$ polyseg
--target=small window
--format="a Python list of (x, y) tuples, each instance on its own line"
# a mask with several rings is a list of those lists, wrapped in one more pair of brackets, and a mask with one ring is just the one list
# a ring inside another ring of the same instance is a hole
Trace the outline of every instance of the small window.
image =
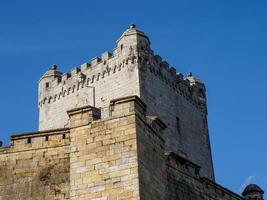
[(178, 117), (176, 117), (176, 128), (179, 135), (181, 132), (180, 122), (180, 118)]
[(66, 134), (63, 134), (62, 137), (62, 139), (66, 139)]
[(49, 88), (49, 82), (46, 83), (46, 88)]
[(27, 142), (29, 145), (32, 141), (31, 138), (27, 138)]
[(195, 169), (195, 175), (198, 176), (199, 174), (199, 170), (197, 169)]
[(123, 44), (121, 44), (120, 47), (121, 50), (123, 50)]
[(49, 140), (49, 136), (45, 136), (45, 141), (48, 141)]

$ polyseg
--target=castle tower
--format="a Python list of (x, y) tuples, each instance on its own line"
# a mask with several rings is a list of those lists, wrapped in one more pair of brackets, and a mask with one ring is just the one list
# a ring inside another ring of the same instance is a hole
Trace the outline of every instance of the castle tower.
[(263, 190), (256, 185), (248, 185), (243, 193), (243, 197), (215, 183), (214, 178), (207, 120), (207, 109), (205, 89), (205, 84), (191, 73), (184, 77), (151, 50), (149, 38), (132, 24), (117, 41), (117, 45), (112, 54), (108, 52), (103, 53), (101, 58), (95, 57), (91, 62), (72, 69), (70, 73), (63, 73), (57, 70), (57, 66), (53, 65), (42, 77), (39, 82), (39, 131), (34, 133), (26, 133), (11, 136), (10, 147), (3, 147), (0, 140), (0, 199), (7, 200), (43, 199), (72, 200), (82, 199), (99, 200), (206, 200), (214, 199), (235, 200), (263, 200)]
[(254, 184), (251, 184), (247, 186), (244, 190), (242, 194), (243, 197), (244, 195), (245, 200), (264, 200), (263, 197), (264, 191), (258, 186)]
[(163, 134), (167, 150), (174, 152), (187, 159), (188, 159), (201, 166), (200, 175), (208, 178), (214, 181), (214, 176), (207, 121), (207, 111), (205, 89), (205, 85), (191, 74), (185, 77), (179, 73), (158, 55), (155, 55), (150, 46), (150, 41), (143, 31), (138, 30), (135, 25), (131, 25), (121, 36), (117, 41), (117, 45), (112, 54), (108, 52), (103, 53), (101, 58), (95, 57), (90, 63), (85, 63), (78, 68), (74, 68), (70, 74), (59, 72), (54, 68), (48, 71), (42, 78), (39, 83), (39, 131), (67, 127), (69, 117), (66, 111), (85, 106), (92, 106), (98, 108), (101, 113), (101, 118), (104, 119), (110, 116), (109, 106), (109, 102), (113, 99), (121, 98), (131, 96), (138, 96), (147, 106), (147, 115), (158, 116), (167, 126)]

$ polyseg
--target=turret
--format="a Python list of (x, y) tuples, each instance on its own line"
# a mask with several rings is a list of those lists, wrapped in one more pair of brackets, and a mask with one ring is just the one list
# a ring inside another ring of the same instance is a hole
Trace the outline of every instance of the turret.
[(147, 55), (151, 52), (150, 45), (150, 41), (143, 31), (137, 30), (135, 25), (133, 23), (122, 35), (117, 41), (117, 45), (118, 51), (124, 58), (137, 56), (137, 52), (138, 52), (138, 56), (144, 56), (146, 53)]
[(264, 192), (260, 187), (254, 184), (251, 184), (247, 186), (244, 190), (242, 194), (243, 197), (244, 195), (245, 200), (264, 200), (263, 196)]
[(199, 79), (193, 76), (194, 75), (190, 72), (185, 79), (188, 80), (191, 88), (192, 93), (192, 97), (195, 103), (197, 103), (206, 113), (207, 108), (206, 107), (206, 91), (204, 83)]
[(42, 101), (49, 101), (49, 99), (41, 99), (46, 96), (47, 96), (48, 91), (55, 86), (60, 82), (61, 82), (62, 74), (61, 72), (57, 71), (57, 65), (53, 64), (51, 67), (51, 69), (46, 72), (41, 78), (39, 81), (39, 104), (44, 103), (46, 103)]

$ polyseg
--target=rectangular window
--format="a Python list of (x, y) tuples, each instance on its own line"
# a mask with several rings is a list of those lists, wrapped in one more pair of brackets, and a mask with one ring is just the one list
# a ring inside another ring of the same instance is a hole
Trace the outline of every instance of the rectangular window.
[(181, 132), (180, 122), (180, 118), (178, 117), (176, 117), (176, 128), (179, 135)]
[(49, 140), (49, 136), (45, 136), (45, 141), (48, 141)]
[(49, 88), (49, 82), (46, 83), (46, 88)]
[(32, 141), (31, 140), (31, 138), (27, 138), (27, 142), (29, 145)]

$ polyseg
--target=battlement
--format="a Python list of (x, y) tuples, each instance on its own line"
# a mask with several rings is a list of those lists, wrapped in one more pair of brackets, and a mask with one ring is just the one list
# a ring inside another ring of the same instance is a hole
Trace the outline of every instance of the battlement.
[(163, 61), (159, 55), (154, 55), (156, 56), (151, 56), (150, 60), (146, 62), (142, 62), (142, 64), (146, 65), (147, 63), (150, 67), (148, 68), (152, 75), (156, 76), (162, 83), (166, 85), (175, 93), (181, 94), (179, 95), (184, 98), (194, 106), (198, 108), (203, 109), (204, 112), (206, 112), (206, 108), (205, 110), (206, 104), (206, 92), (204, 83), (198, 79), (194, 77), (193, 77), (192, 73), (189, 73), (185, 78), (183, 74), (177, 73), (175, 68), (174, 67), (170, 67), (168, 63), (165, 61)]
[[(45, 91), (39, 93), (39, 107), (41, 107), (45, 104), (49, 104), (59, 100), (80, 90), (90, 86), (96, 84), (100, 81), (116, 73), (118, 73), (123, 69), (121, 68), (127, 67), (129, 62), (127, 60), (123, 60), (117, 63), (114, 57), (109, 57), (104, 60), (105, 56), (101, 59), (97, 58), (93, 58), (91, 64), (87, 63), (82, 64), (79, 68), (77, 67), (72, 69), (71, 73), (65, 73), (57, 72), (62, 75), (56, 76), (55, 79), (50, 82), (46, 82)], [(131, 64), (135, 63), (137, 60), (132, 60)], [(40, 82), (43, 80), (41, 78)], [(42, 88), (39, 89), (42, 90)]]
[[(89, 87), (94, 87), (95, 84), (102, 84), (98, 82), (104, 81), (108, 77), (112, 77), (116, 74), (121, 72), (124, 67), (129, 68), (134, 64), (140, 65), (141, 70), (148, 70), (162, 82), (162, 84), (166, 84), (173, 92), (178, 93), (184, 98), (190, 102), (195, 106), (203, 109), (206, 103), (205, 96), (205, 86), (201, 81), (193, 77), (191, 73), (185, 78), (181, 73), (177, 73), (175, 68), (171, 66), (158, 55), (154, 55), (154, 52), (151, 50), (149, 38), (142, 32), (135, 29), (135, 27), (130, 27), (117, 41), (117, 46), (112, 53), (108, 52), (102, 53), (101, 57), (95, 57), (91, 59), (91, 63), (85, 63), (72, 69), (69, 73), (57, 71), (57, 66), (53, 64), (51, 69), (43, 75), (39, 82), (39, 99), (38, 103), (39, 107), (56, 102), (70, 95), (79, 93), (79, 90), (88, 88)], [(129, 41), (124, 41), (122, 37), (132, 36), (136, 33), (146, 39), (146, 42), (136, 39), (136, 41), (129, 44)], [(127, 73), (130, 71), (125, 70), (121, 73)], [(124, 76), (122, 74), (117, 76)]]

